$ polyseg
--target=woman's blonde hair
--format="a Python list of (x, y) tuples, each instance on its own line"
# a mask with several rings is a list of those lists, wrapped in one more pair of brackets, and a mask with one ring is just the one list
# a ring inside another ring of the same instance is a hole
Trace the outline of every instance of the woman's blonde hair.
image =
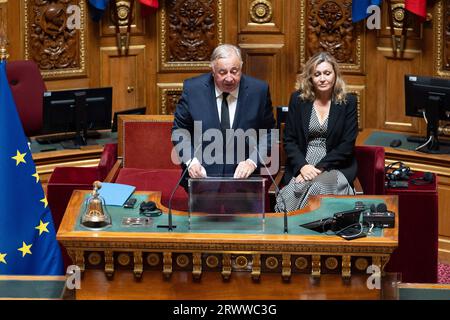
[(333, 68), (335, 75), (335, 82), (332, 94), (332, 99), (337, 103), (346, 103), (346, 88), (345, 83), (341, 75), (338, 63), (332, 55), (327, 52), (318, 52), (309, 59), (306, 63), (301, 74), (297, 76), (296, 84), (295, 85), (295, 89), (300, 91), (300, 98), (304, 100), (314, 101), (316, 97), (315, 95), (313, 81), (312, 82), (313, 75), (315, 70), (318, 65), (324, 62), (330, 63)]

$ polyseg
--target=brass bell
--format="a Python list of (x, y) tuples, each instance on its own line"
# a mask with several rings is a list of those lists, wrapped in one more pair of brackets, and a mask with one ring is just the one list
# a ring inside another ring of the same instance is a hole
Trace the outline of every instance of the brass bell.
[(104, 228), (112, 224), (111, 217), (108, 213), (106, 207), (104, 198), (100, 196), (98, 190), (101, 189), (101, 182), (96, 180), (93, 184), (93, 190), (91, 196), (85, 201), (84, 212), (81, 218), (80, 224), (86, 227), (92, 229), (97, 229)]

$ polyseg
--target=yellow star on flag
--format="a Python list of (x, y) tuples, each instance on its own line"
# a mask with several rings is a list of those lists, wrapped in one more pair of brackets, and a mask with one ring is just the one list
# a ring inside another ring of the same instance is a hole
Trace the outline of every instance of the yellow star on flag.
[(18, 149), (17, 152), (16, 156), (12, 157), (11, 158), (15, 160), (16, 160), (16, 166), (17, 166), (21, 163), (26, 163), (25, 159), (24, 158), (26, 154), (26, 153), (21, 154)]
[(44, 224), (42, 220), (40, 220), (40, 225), (35, 227), (35, 229), (39, 230), (39, 235), (40, 235), (44, 232), (50, 233), (49, 232), (47, 228), (47, 224), (48, 226), (49, 222), (45, 223)]
[(48, 204), (48, 202), (45, 196), (44, 198), (40, 200), (40, 201), (44, 203), (44, 208), (46, 208)]
[(30, 254), (30, 255), (32, 254), (30, 250), (30, 249), (32, 245), (33, 244), (27, 245), (24, 241), (22, 247), (17, 250), (22, 252), (22, 257), (25, 257), (26, 254)]
[(5, 258), (7, 254), (4, 254), (0, 253), (0, 263), (8, 264), (7, 263), (6, 261)]
[(39, 175), (36, 171), (36, 173), (32, 175), (32, 176), (36, 178), (36, 183), (38, 183), (40, 179)]

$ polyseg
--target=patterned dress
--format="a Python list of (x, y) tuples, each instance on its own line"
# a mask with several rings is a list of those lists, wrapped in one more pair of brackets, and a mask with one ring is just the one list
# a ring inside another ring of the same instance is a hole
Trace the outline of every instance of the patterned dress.
[[(310, 195), (332, 194), (339, 195), (351, 195), (355, 194), (353, 189), (349, 184), (345, 176), (338, 170), (333, 170), (329, 171), (325, 171), (312, 180), (299, 183), (295, 183), (295, 177), (281, 190), (276, 200), (275, 212), (283, 212), (285, 202), (287, 212), (303, 208), (308, 204), (308, 199)], [(328, 116), (322, 125), (320, 123), (314, 108), (311, 116), (309, 126), (308, 144), (307, 148), (306, 159), (307, 163), (315, 166), (326, 154), (326, 139), (328, 123)]]

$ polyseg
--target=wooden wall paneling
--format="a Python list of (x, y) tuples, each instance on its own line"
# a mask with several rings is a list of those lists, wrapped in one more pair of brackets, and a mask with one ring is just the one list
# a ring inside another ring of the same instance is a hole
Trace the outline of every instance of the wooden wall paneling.
[(224, 43), (224, 0), (201, 0), (197, 1), (181, 0), (167, 0), (161, 2), (161, 6), (158, 13), (158, 22), (159, 26), (158, 39), (159, 50), (158, 54), (159, 58), (158, 72), (172, 71), (176, 71), (180, 72), (185, 71), (209, 71), (209, 60), (213, 49), (219, 44)]
[(100, 63), (102, 67), (100, 83), (101, 86), (113, 86), (113, 112), (129, 109), (135, 107), (146, 106), (145, 98), (146, 94), (145, 90), (146, 84), (146, 72), (143, 72), (146, 68), (145, 60), (146, 52), (144, 45), (130, 46), (128, 56), (119, 55), (116, 47), (104, 47), (100, 49), (101, 54)]
[[(132, 16), (132, 23), (130, 26), (130, 35), (136, 36), (137, 35), (144, 35), (146, 27), (145, 26), (147, 18), (142, 17), (140, 13), (141, 5), (139, 0), (133, 0), (134, 2)], [(116, 20), (114, 11), (113, 7), (110, 2), (107, 12), (101, 22), (100, 35), (101, 37), (110, 36), (115, 36), (116, 34), (115, 20)], [(128, 13), (130, 6), (131, 0), (113, 0), (117, 2), (117, 6), (119, 13), (119, 25), (121, 29), (125, 32), (128, 21)]]
[(0, 0), (0, 36), (5, 36), (8, 34), (7, 23), (7, 0)]
[(412, 132), (419, 132), (419, 122), (422, 119), (405, 116), (404, 74), (420, 74), (421, 66), (421, 55), (419, 54), (415, 59), (401, 60), (393, 59), (389, 57), (382, 57), (385, 60), (383, 69), (380, 75), (383, 79), (379, 82), (379, 87), (384, 85), (385, 97), (383, 124), (383, 128), (393, 130)]
[(158, 83), (158, 89), (159, 93), (158, 94), (159, 98), (158, 105), (158, 110), (157, 114), (161, 114), (165, 115), (168, 114), (172, 114), (175, 112), (176, 106), (181, 95), (183, 87), (183, 83)]
[(244, 65), (243, 67), (245, 73), (267, 82), (268, 82), (271, 93), (272, 102), (274, 106), (279, 104), (282, 100), (281, 93), (281, 67), (281, 55), (280, 51), (283, 46), (268, 48), (264, 45), (256, 46), (253, 45), (239, 44), (242, 49)]
[(365, 51), (363, 37), (364, 33), (364, 29), (361, 24), (353, 24), (351, 18), (351, 0), (345, 0), (328, 1), (324, 0), (300, 0), (302, 10), (300, 16), (300, 66), (304, 64), (314, 53), (321, 51), (326, 51), (333, 55), (339, 63), (342, 70), (346, 73), (364, 73), (364, 57)]
[(439, 186), (438, 190), (439, 212), (438, 232), (439, 236), (439, 257), (440, 261), (450, 264), (450, 210), (447, 209), (450, 208), (450, 178), (447, 176), (439, 176), (438, 179)]
[(239, 12), (239, 33), (283, 33), (283, 27), (284, 9), (287, 1), (277, 0), (247, 0), (241, 2), (238, 8)]
[(364, 108), (366, 104), (366, 89), (365, 85), (347, 84), (347, 88), (348, 92), (352, 93), (356, 96), (357, 100), (358, 125), (358, 128), (362, 130), (365, 127), (363, 126), (366, 116)]
[[(86, 5), (85, 0), (60, 0), (47, 2), (24, 0), (25, 32), (25, 59), (30, 59), (36, 62), (40, 69), (44, 79), (50, 79), (86, 76), (87, 55), (85, 42), (86, 34)], [(70, 17), (67, 10), (70, 5), (75, 5), (79, 10), (81, 20), (79, 29), (75, 28), (69, 28), (68, 23)]]
[(434, 16), (434, 25), (433, 23), (434, 30), (434, 46), (435, 50), (434, 69), (434, 73), (439, 76), (450, 77), (450, 3), (447, 1), (438, 1), (436, 4), (433, 16)]
[[(392, 47), (391, 27), (389, 21), (389, 15), (387, 3), (382, 6), (382, 18), (381, 29), (376, 31), (376, 41), (369, 41), (372, 45), (368, 50), (375, 50), (370, 54), (372, 62), (367, 65), (368, 69), (367, 78), (371, 98), (376, 95), (375, 105), (370, 98), (371, 104), (368, 108), (368, 112), (376, 115), (376, 122), (372, 118), (369, 122), (369, 127), (408, 132), (419, 132), (421, 128), (421, 119), (405, 116), (404, 74), (420, 74), (424, 71), (422, 45), (423, 47), (423, 36), (422, 27), (412, 15), (407, 15), (407, 39), (404, 51), (395, 53)], [(404, 3), (401, 1), (392, 1), (392, 11), (394, 30), (395, 35), (401, 35), (403, 22), (405, 23), (403, 12)], [(370, 31), (373, 37), (374, 32)]]

